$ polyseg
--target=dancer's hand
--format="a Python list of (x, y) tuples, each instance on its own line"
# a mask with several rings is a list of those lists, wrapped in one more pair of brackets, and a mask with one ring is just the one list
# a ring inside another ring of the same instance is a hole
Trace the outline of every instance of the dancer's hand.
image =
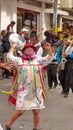
[(7, 62), (9, 63), (2, 63), (0, 67), (6, 69), (10, 71), (10, 72), (15, 69), (15, 67), (13, 63)]

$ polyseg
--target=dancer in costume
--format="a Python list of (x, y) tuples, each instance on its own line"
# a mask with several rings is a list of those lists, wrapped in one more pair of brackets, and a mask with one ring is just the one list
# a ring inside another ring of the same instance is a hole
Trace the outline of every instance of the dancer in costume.
[(20, 57), (15, 57), (13, 54), (14, 49), (15, 49), (17, 44), (16, 43), (12, 43), (14, 44), (11, 44), (11, 50), (10, 48), (8, 55), (7, 53), (7, 58), (8, 60), (13, 62), (17, 68), (17, 76), (15, 77), (19, 77), (17, 79), (17, 87), (18, 85), (17, 92), (17, 96), (15, 104), (16, 104), (16, 110), (11, 116), (5, 127), (5, 130), (11, 130), (12, 125), (15, 121), (17, 119), (27, 110), (32, 110), (33, 114), (34, 123), (33, 126), (33, 130), (37, 130), (39, 124), (40, 118), (40, 109), (46, 108), (45, 107), (44, 102), (45, 94), (43, 88), (42, 76), (42, 72), (41, 71), (43, 66), (46, 66), (50, 61), (51, 63), (52, 58), (53, 58), (50, 45), (49, 44), (47, 45), (46, 43), (46, 49), (48, 50), (48, 54), (44, 57), (39, 56), (38, 58), (36, 54), (35, 55), (36, 49), (36, 47), (35, 47), (30, 43), (25, 44), (22, 50), (22, 58)]

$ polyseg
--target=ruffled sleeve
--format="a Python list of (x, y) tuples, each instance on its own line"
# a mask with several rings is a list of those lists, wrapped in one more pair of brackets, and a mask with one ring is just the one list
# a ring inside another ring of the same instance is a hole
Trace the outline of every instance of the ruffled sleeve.
[(43, 67), (47, 65), (52, 62), (53, 58), (53, 56), (46, 55), (45, 57), (40, 56), (39, 58), (38, 56), (38, 61), (39, 61), (41, 65), (42, 63), (42, 67)]
[(7, 61), (11, 62), (15, 64), (16, 67), (17, 65), (18, 64), (22, 63), (22, 59), (19, 57), (14, 56), (13, 53), (8, 53), (7, 56)]

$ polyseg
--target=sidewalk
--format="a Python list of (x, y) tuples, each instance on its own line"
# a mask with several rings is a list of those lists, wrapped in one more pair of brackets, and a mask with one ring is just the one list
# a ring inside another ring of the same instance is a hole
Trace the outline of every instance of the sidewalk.
[[(52, 89), (50, 92), (50, 97), (47, 92), (47, 98), (45, 102), (46, 106), (46, 108), (42, 110), (41, 111), (41, 117), (40, 121), (39, 130), (73, 130), (73, 95), (70, 91), (69, 97), (68, 95), (68, 98), (62, 98), (64, 97), (60, 94), (61, 92), (61, 88), (59, 85), (56, 89)], [(15, 109), (15, 107), (11, 105), (9, 105), (8, 100), (8, 95), (0, 93), (0, 122), (2, 125), (4, 129), (4, 127), (9, 118), (11, 114)], [(32, 130), (33, 126), (33, 118), (32, 111), (26, 111), (23, 116), (20, 117), (13, 125), (12, 130)], [(3, 90), (8, 90), (10, 89), (11, 81), (13, 79), (3, 79), (5, 80), (0, 80), (0, 88), (5, 89)]]

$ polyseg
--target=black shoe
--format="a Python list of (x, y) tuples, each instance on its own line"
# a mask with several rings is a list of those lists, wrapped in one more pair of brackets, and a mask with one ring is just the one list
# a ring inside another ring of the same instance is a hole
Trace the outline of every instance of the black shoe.
[(54, 83), (54, 88), (56, 88), (58, 84), (59, 83)]
[(64, 93), (64, 91), (62, 89), (61, 95), (65, 94)]
[(67, 98), (68, 96), (68, 94), (64, 94), (64, 98)]
[(6, 125), (5, 128), (5, 130), (11, 130), (11, 128), (10, 127)]
[(34, 128), (33, 128), (33, 130), (38, 130)]

